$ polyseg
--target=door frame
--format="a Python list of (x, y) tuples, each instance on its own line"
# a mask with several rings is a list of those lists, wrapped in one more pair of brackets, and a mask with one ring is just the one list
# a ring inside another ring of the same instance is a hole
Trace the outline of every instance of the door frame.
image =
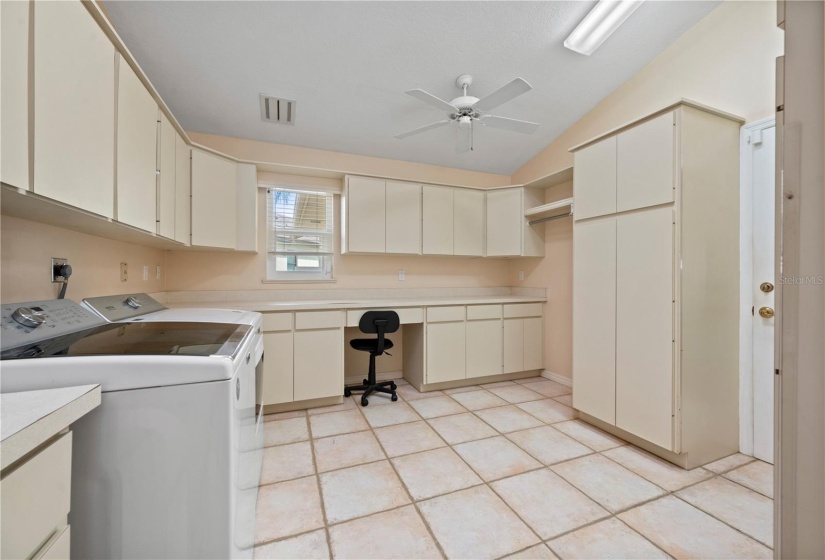
[(740, 130), (740, 280), (739, 375), (739, 451), (748, 455), (753, 455), (754, 424), (753, 419), (754, 410), (753, 405), (754, 394), (753, 385), (753, 315), (749, 311), (753, 304), (753, 194), (752, 159), (753, 153), (750, 140), (753, 134), (775, 126), (775, 115), (745, 124)]

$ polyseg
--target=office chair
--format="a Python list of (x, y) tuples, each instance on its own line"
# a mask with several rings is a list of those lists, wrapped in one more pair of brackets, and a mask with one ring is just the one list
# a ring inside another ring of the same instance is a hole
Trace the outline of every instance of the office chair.
[(392, 402), (399, 400), (396, 393), (397, 385), (392, 381), (376, 382), (375, 358), (394, 346), (390, 339), (385, 338), (385, 334), (396, 332), (400, 323), (398, 314), (394, 311), (368, 311), (360, 318), (359, 325), (360, 331), (368, 334), (377, 333), (377, 338), (361, 339), (354, 339), (350, 341), (351, 348), (370, 353), (368, 377), (361, 385), (346, 386), (344, 390), (344, 397), (350, 397), (353, 391), (363, 391), (361, 398), (361, 406), (368, 406), (368, 396), (374, 392), (390, 393)]

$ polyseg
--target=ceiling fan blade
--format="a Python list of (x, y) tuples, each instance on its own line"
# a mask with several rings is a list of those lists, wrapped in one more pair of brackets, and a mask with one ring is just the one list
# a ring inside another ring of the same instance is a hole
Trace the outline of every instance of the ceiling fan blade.
[(414, 129), (393, 136), (397, 139), (402, 139), (410, 136), (446, 125), (452, 122), (451, 120), (445, 120), (433, 123)]
[(536, 123), (490, 115), (481, 116), (481, 123), (486, 126), (527, 134), (532, 134), (540, 125)]
[(449, 103), (421, 89), (414, 89), (406, 92), (407, 94), (432, 106), (451, 113), (458, 112), (457, 108)]
[(469, 152), (472, 148), (472, 122), (469, 127), (463, 128), (459, 127), (457, 132), (456, 153), (460, 154)]
[(487, 112), (499, 106), (532, 89), (531, 85), (521, 78), (517, 78), (475, 103), (474, 108), (481, 112)]

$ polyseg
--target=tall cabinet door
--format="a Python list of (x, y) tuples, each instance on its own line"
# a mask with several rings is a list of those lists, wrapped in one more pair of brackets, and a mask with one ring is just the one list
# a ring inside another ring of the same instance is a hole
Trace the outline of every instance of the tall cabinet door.
[(454, 222), (453, 207), (453, 188), (425, 185), (422, 188), (423, 214), (423, 253), (427, 255), (452, 255), (454, 248), (453, 226)]
[(114, 126), (115, 48), (79, 0), (62, 2), (34, 2), (34, 178), (34, 191), (39, 194), (109, 218), (113, 217), (114, 203)]
[(191, 150), (180, 135), (176, 133), (176, 152), (175, 156), (176, 166), (176, 173), (175, 186), (176, 190), (175, 213), (175, 240), (188, 245), (191, 240), (191, 182), (190, 178), (191, 170)]
[(421, 254), (421, 216), (422, 212), (421, 189), (420, 184), (386, 181), (386, 252), (398, 254)]
[(617, 217), (617, 243), (616, 293), (618, 293), (616, 317), (616, 426), (667, 449), (673, 449), (672, 425), (674, 389), (673, 358), (674, 229), (672, 208), (666, 207)]
[(22, 189), (30, 189), (29, 178), (29, 137), (28, 118), (30, 113), (28, 84), (29, 50), (29, 2), (0, 2), (0, 65), (2, 69), (2, 80), (0, 80), (0, 114), (2, 114), (2, 127), (0, 127), (0, 181)]
[(487, 192), (486, 219), (487, 224), (486, 233), (486, 250), (487, 256), (519, 256), (522, 252), (522, 230), (524, 219), (522, 196), (521, 188), (494, 190)]
[(575, 209), (574, 220), (578, 220), (615, 213), (616, 209), (617, 143), (616, 137), (610, 137), (580, 150), (574, 153), (574, 193)]
[(470, 189), (455, 189), (453, 193), (454, 228), (454, 254), (465, 256), (483, 256), (484, 242), (485, 195), (483, 191)]
[(573, 403), (575, 408), (611, 424), (615, 424), (616, 348), (616, 218), (609, 217), (596, 220), (574, 223), (573, 283), (574, 287), (573, 300)]
[(176, 143), (178, 135), (168, 118), (161, 111), (160, 120), (158, 169), (160, 173), (158, 182), (157, 233), (162, 236), (171, 239), (175, 238), (176, 227), (175, 223), (177, 198), (176, 187), (177, 167), (176, 162), (177, 148)]
[(386, 249), (385, 238), (385, 206), (386, 202), (385, 191), (385, 182), (381, 180), (359, 177), (348, 178), (347, 205), (348, 250), (354, 252), (377, 253), (384, 253)]
[(210, 247), (235, 249), (236, 245), (236, 215), (237, 201), (236, 184), (237, 180), (235, 163), (231, 161), (196, 149), (192, 149), (191, 176), (191, 245)]
[[(616, 211), (623, 211), (673, 202), (675, 172), (674, 161), (675, 113), (669, 112), (632, 128), (618, 135), (616, 183)], [(577, 199), (576, 213), (579, 213), (580, 207)]]

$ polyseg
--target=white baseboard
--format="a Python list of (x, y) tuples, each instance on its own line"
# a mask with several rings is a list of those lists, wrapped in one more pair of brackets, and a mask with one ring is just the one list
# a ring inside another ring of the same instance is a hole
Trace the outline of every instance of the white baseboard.
[[(384, 381), (394, 379), (400, 379), (404, 376), (402, 371), (392, 371), (388, 372), (380, 372), (376, 374), (376, 381)], [(349, 376), (345, 377), (345, 385), (353, 385), (360, 384), (367, 376), (366, 372), (365, 374), (357, 376)]]
[(566, 386), (572, 387), (572, 379), (564, 375), (544, 370), (541, 375), (546, 378)]

